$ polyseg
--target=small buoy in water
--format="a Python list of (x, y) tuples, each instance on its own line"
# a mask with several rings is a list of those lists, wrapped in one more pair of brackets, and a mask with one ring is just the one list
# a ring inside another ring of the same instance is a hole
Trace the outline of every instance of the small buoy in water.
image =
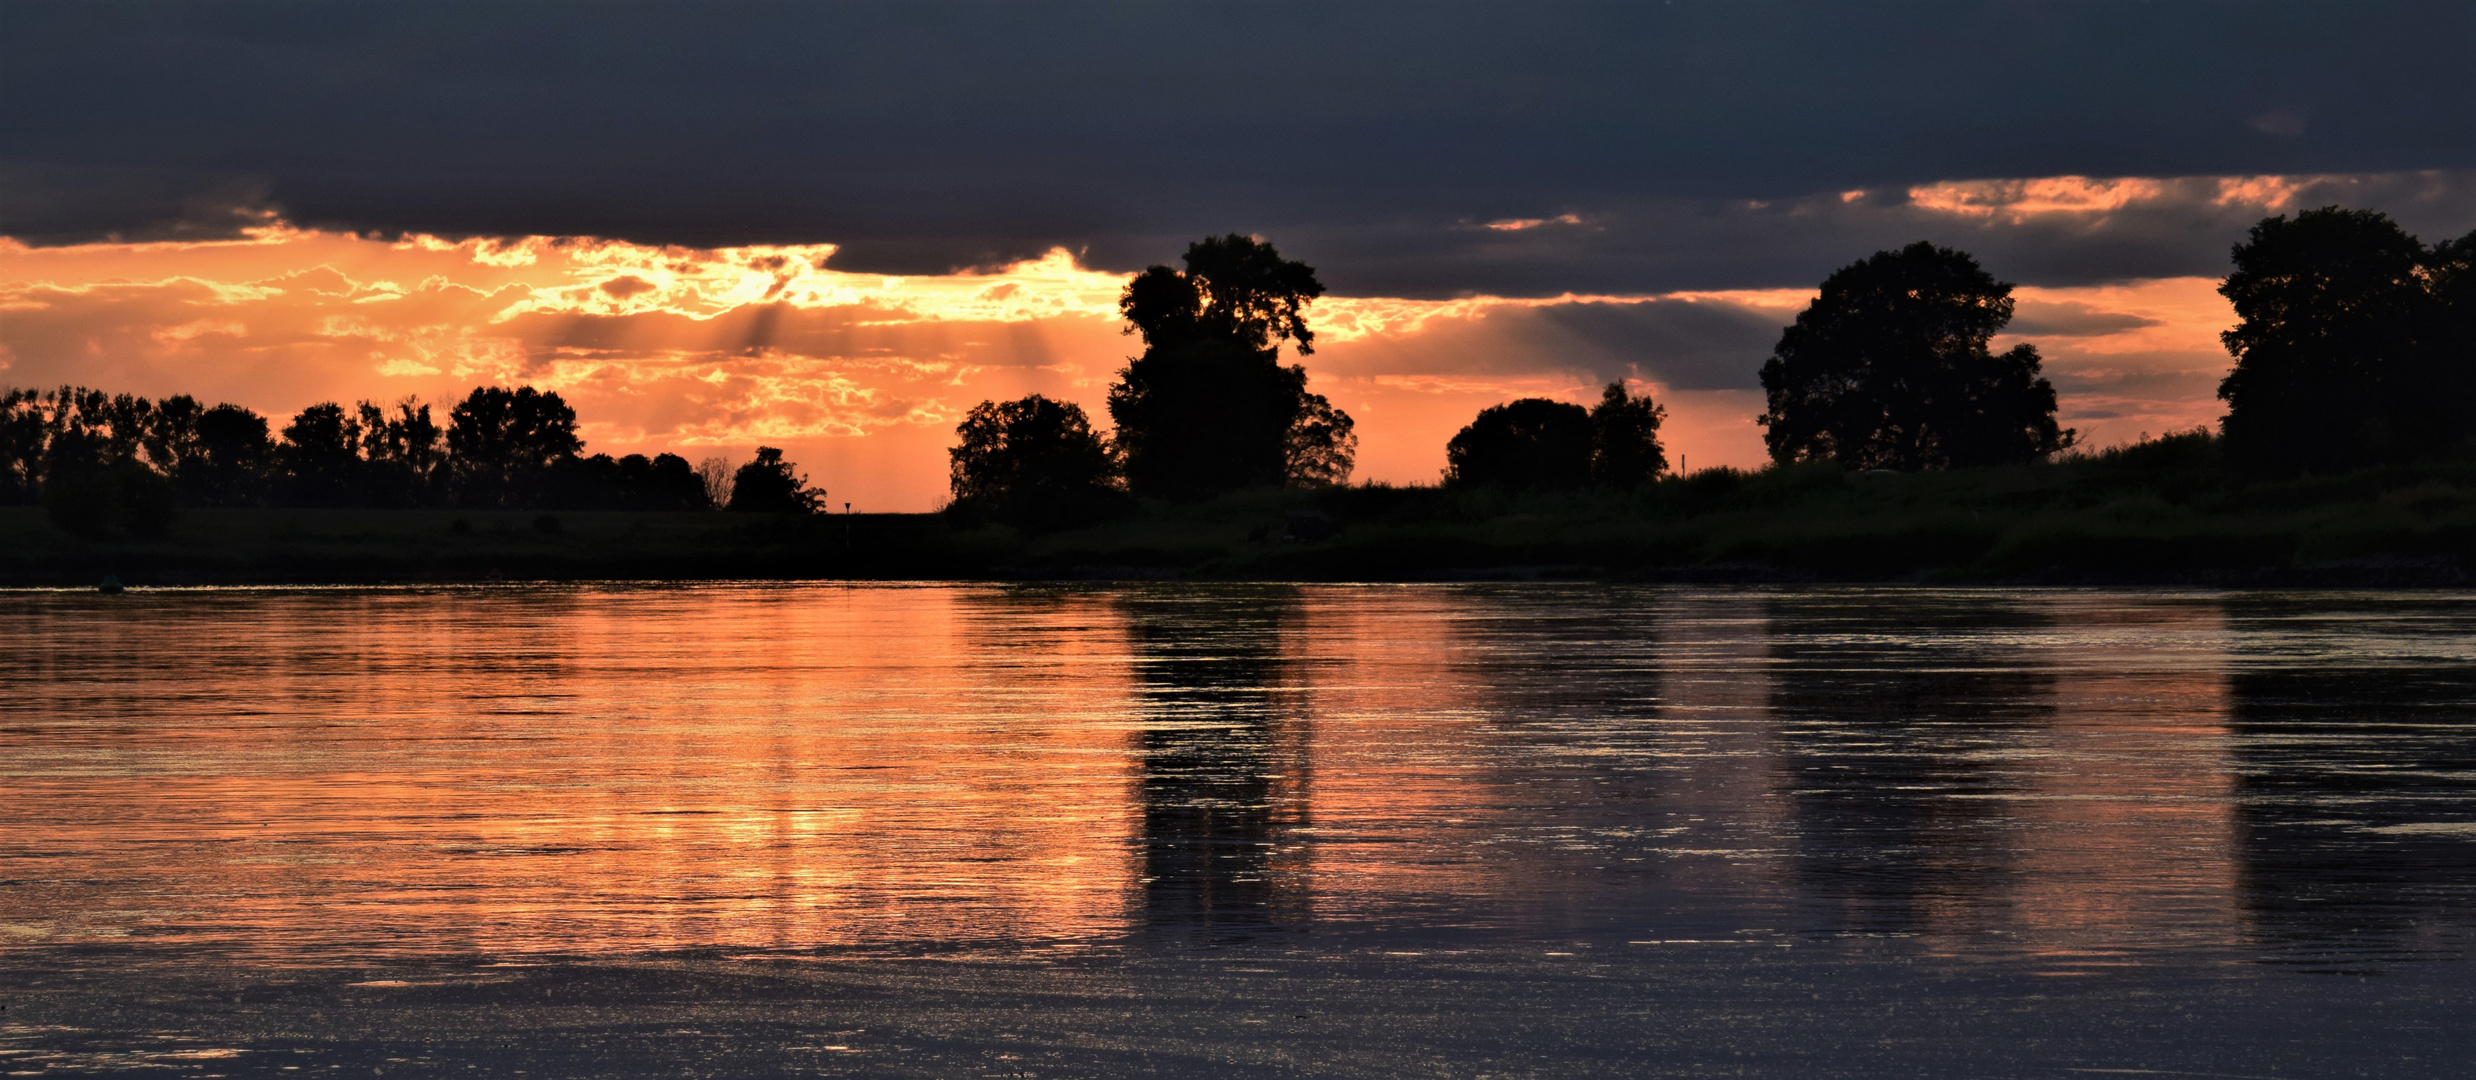
[(118, 594), (122, 592), (124, 587), (116, 575), (107, 574), (98, 587), (98, 591), (105, 594)]

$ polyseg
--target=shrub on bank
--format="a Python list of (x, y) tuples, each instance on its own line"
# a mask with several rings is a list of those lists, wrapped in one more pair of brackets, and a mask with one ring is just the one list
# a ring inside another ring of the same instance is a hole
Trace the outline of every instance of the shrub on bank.
[(43, 487), (43, 506), (51, 523), (79, 538), (91, 541), (127, 537), (154, 539), (167, 535), (179, 517), (170, 480), (141, 463), (127, 460), (55, 473)]

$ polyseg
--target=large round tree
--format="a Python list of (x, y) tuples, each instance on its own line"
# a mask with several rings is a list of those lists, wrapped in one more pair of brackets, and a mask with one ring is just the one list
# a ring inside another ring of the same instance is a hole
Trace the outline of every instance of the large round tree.
[(2040, 459), (2070, 445), (2073, 433), (2056, 427), (2056, 397), (2033, 346), (2021, 344), (1997, 356), (1988, 345), (2013, 316), (2012, 285), (1996, 280), (1964, 252), (1920, 242), (1846, 266), (1822, 282), (1821, 293), (1784, 333), (1761, 373), (1769, 407), (1761, 418), (1770, 455), (1779, 463), (1831, 459), (1851, 468), (1913, 470), (2013, 463)]

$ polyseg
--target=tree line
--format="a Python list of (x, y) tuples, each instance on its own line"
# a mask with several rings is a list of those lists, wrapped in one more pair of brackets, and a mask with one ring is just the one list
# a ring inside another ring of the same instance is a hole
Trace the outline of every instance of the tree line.
[[(1966, 253), (1921, 242), (1896, 251), (1881, 251), (1826, 277), (1816, 298), (1787, 329), (1760, 371), (1768, 408), (1758, 419), (1775, 464), (1827, 461), (1852, 469), (1910, 471), (2040, 461), (2073, 444), (2075, 432), (2057, 427), (2055, 393), (2034, 346), (2023, 343), (1997, 355), (1989, 346), (2013, 315), (2012, 284), (1996, 280)], [(1665, 410), (1615, 382), (1594, 409), (1539, 397), (1485, 409), (1447, 444), (1446, 485), (1520, 490), (1632, 489), (1668, 473), (1668, 463), (1656, 435)]]
[[(2240, 320), (2221, 337), (2236, 362), (2217, 391), (2228, 407), (2216, 437), (2237, 476), (2261, 478), (2476, 457), (2476, 231), (2429, 247), (2380, 212), (2326, 207), (2263, 219), (2232, 250), (2233, 269), (2220, 286)], [(2014, 316), (2013, 284), (1995, 279), (1965, 252), (1921, 242), (1873, 255), (1835, 271), (1782, 335), (1761, 369), (1766, 447), (1774, 463), (1827, 462), (1858, 470), (1914, 471), (2040, 462), (2076, 445), (2076, 432), (2057, 425), (2057, 397), (2035, 346), (2021, 342), (1999, 353), (1990, 346)], [(1624, 387), (1613, 383), (1598, 410), (1536, 397), (1487, 409), (1448, 444), (1447, 484), (1524, 489), (1634, 486), (1666, 469), (1656, 445), (1656, 407), (1621, 422)]]
[[(2476, 232), (2428, 247), (2383, 213), (2332, 206), (2262, 219), (2232, 251), (2233, 269), (2219, 286), (2239, 320), (2221, 339), (2236, 362), (2217, 390), (2227, 409), (2216, 437), (2235, 476), (2266, 479), (2476, 456), (2476, 255)], [(1787, 328), (1764, 368), (1766, 442), (1774, 462), (1833, 461), (1853, 468), (1911, 470), (2022, 463), (2046, 459), (2075, 444), (2074, 431), (2057, 428), (2055, 395), (2030, 344), (1993, 354), (1988, 344), (2012, 319), (2011, 284), (1997, 281), (1964, 252), (1920, 243), (1845, 267), (1825, 280), (1819, 297)]]
[[(1281, 341), (1309, 355), (1314, 336), (1302, 313), (1324, 291), (1311, 270), (1261, 241), (1231, 234), (1190, 245), (1183, 270), (1153, 265), (1126, 286), (1119, 310), (1147, 347), (1122, 370), (1107, 399), (1116, 431), (1104, 437), (1078, 406), (1035, 395), (1010, 402), (983, 401), (961, 424), (951, 453), (953, 510), (1037, 524), (1088, 520), (1139, 496), (1186, 500), (1253, 485), (1317, 486), (1347, 482), (1357, 445), (1349, 416), (1306, 388), (1304, 368), (1278, 364)], [(2476, 233), (2428, 247), (2380, 213), (2328, 207), (2263, 219), (2233, 251), (2234, 271), (2221, 283), (2240, 320), (2223, 338), (2237, 362), (2218, 390), (2228, 408), (2220, 434), (2228, 463), (2245, 475), (2274, 476), (2476, 456)], [(1922, 242), (1872, 255), (1833, 272), (1762, 363), (1764, 443), (1775, 465), (1825, 461), (1853, 470), (1917, 471), (2041, 462), (2075, 446), (2078, 433), (2057, 424), (2057, 395), (2034, 345), (1991, 348), (2016, 313), (2012, 290), (1965, 252)], [(1543, 397), (1485, 408), (1447, 443), (1446, 486), (1514, 490), (1635, 489), (1670, 471), (1658, 434), (1666, 409), (1617, 380), (1593, 408)]]
[[(1302, 356), (1313, 354), (1314, 334), (1303, 313), (1325, 291), (1309, 265), (1282, 258), (1271, 243), (1231, 233), (1190, 244), (1180, 269), (1156, 264), (1134, 277), (1121, 293), (1120, 314), (1146, 347), (1121, 370), (1107, 397), (1114, 432), (1103, 436), (1080, 406), (1035, 394), (1009, 402), (983, 401), (957, 426), (958, 444), (950, 450), (952, 514), (1050, 527), (1088, 521), (1122, 511), (1139, 497), (1184, 501), (1249, 487), (1325, 487), (1348, 482), (1358, 445), (1351, 416), (1308, 389), (1304, 366), (1280, 364), (1279, 348), (1286, 341)], [(1667, 469), (1657, 434), (1665, 409), (1619, 384), (1611, 384), (1596, 409), (1534, 398), (1487, 410), (1450, 447), (1452, 483), (1562, 487), (1639, 485)]]
[[(422, 402), (311, 405), (279, 432), (247, 408), (65, 388), (0, 391), (0, 503), (44, 502), (62, 523), (87, 534), (160, 532), (180, 506), (442, 506), (813, 512), (824, 499), (774, 447), (734, 469), (719, 459), (584, 455), (572, 409), (554, 393), (481, 386), (451, 408), (442, 426)], [(950, 513), (1056, 527), (1111, 516), (1141, 499), (1191, 500), (1248, 487), (1346, 484), (1358, 447), (1351, 416), (1308, 388), (1305, 367), (1280, 362), (1284, 343), (1309, 356), (1316, 340), (1304, 312), (1325, 290), (1311, 268), (1258, 239), (1232, 234), (1190, 244), (1180, 268), (1152, 265), (1125, 286), (1118, 310), (1145, 348), (1119, 371), (1107, 398), (1113, 430), (1104, 436), (1079, 406), (1038, 395), (978, 403), (960, 423), (950, 456)], [(2220, 286), (2240, 321), (2222, 337), (2237, 361), (2218, 391), (2228, 408), (2219, 437), (2229, 464), (2247, 475), (2274, 476), (2476, 456), (2476, 233), (2428, 247), (2381, 213), (2328, 207), (2264, 219), (2233, 250), (2234, 269)], [(1766, 447), (1774, 463), (1829, 462), (1848, 469), (1909, 471), (2041, 462), (2075, 445), (2034, 345), (1991, 348), (2014, 315), (2013, 289), (1961, 251), (1919, 242), (1841, 267), (1783, 333), (1761, 369)], [(1667, 410), (1619, 381), (1607, 384), (1596, 407), (1534, 397), (1485, 408), (1447, 443), (1446, 486), (1523, 490), (1634, 489), (1670, 473), (1659, 431)]]
[(800, 513), (815, 511), (825, 498), (770, 446), (736, 468), (716, 457), (693, 466), (677, 454), (585, 455), (573, 409), (555, 392), (485, 385), (452, 406), (442, 426), (430, 406), (410, 397), (387, 408), (364, 400), (349, 410), (334, 401), (309, 406), (276, 432), (265, 417), (235, 404), (206, 406), (187, 394), (151, 400), (86, 388), (0, 389), (0, 504), (43, 504), (61, 526), (84, 536), (161, 535), (183, 507), (451, 507), (569, 510), (707, 510)]

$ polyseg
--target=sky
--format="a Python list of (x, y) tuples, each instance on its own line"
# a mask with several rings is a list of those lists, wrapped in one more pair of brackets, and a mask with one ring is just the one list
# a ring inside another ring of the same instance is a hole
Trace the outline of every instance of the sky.
[(2096, 446), (2213, 422), (2229, 311), (2213, 290), (2231, 247), (2262, 216), (2330, 204), (2383, 210), (2429, 241), (2476, 230), (2476, 77), (2458, 54), (2476, 35), (2476, 7), (2441, 4), (796, 4), (499, 3), (0, 5), (0, 382), (199, 395), (282, 416), (321, 400), (452, 400), (483, 381), (554, 388), (576, 405), (590, 449), (743, 458), (758, 444), (782, 446), (835, 501), (886, 511), (937, 506), (955, 423), (974, 402), (1036, 391), (1081, 402), (1104, 424), (1107, 384), (1137, 348), (1113, 317), (1124, 276), (1210, 233), (1248, 232), (1315, 266), (1331, 294), (1313, 308), (1312, 384), (1359, 420), (1361, 480), (1433, 481), (1450, 434), (1484, 406), (1530, 394), (1585, 402), (1618, 377), (1667, 403), (1670, 454), (1691, 468), (1761, 462), (1758, 369), (1784, 326), (1832, 269), (1919, 238), (1962, 248), (2019, 290), (2013, 339), (2040, 346), (2067, 424)]

